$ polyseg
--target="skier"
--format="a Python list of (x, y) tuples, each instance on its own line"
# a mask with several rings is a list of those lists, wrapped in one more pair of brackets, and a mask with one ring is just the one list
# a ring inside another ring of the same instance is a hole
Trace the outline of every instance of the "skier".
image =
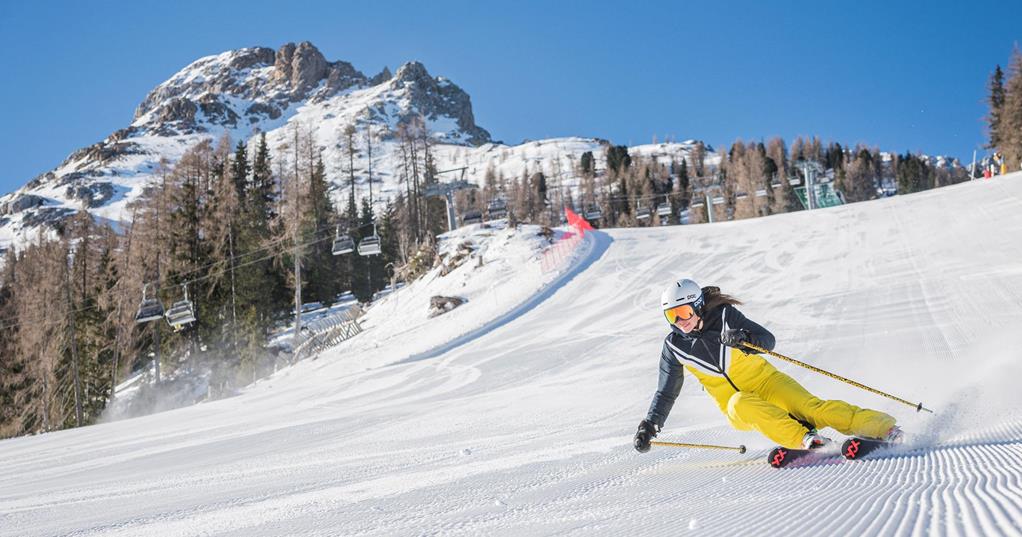
[(861, 408), (839, 400), (823, 400), (810, 393), (789, 376), (779, 371), (755, 352), (742, 346), (746, 342), (768, 350), (773, 350), (775, 338), (769, 331), (744, 316), (735, 306), (742, 303), (713, 286), (702, 288), (690, 279), (681, 279), (669, 286), (661, 295), (662, 308), (672, 330), (665, 339), (659, 362), (659, 385), (646, 418), (640, 423), (633, 442), (635, 449), (643, 453), (650, 449), (650, 441), (662, 428), (681, 389), (685, 368), (696, 377), (727, 417), (731, 425), (738, 430), (756, 430), (779, 445), (791, 449), (816, 449), (832, 442), (817, 430), (830, 426), (845, 435), (895, 442), (900, 440), (902, 433), (893, 417), (882, 412)]

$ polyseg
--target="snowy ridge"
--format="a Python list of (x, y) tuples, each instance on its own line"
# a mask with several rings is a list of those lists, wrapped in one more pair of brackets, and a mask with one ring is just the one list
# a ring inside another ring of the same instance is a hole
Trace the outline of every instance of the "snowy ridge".
[[(205, 139), (215, 144), (225, 136), (234, 143), (248, 140), (250, 157), (255, 152), (256, 134), (265, 133), (275, 159), (285, 159), (296, 127), (311, 134), (322, 155), (337, 204), (347, 199), (347, 157), (344, 148), (346, 126), (357, 128), (355, 168), (358, 196), (367, 196), (369, 162), (366, 134), (372, 132), (373, 199), (380, 206), (403, 190), (403, 158), (397, 136), (399, 128), (420, 117), (433, 144), (433, 156), (439, 170), (467, 167), (465, 178), (481, 186), (488, 169), (511, 179), (538, 172), (546, 174), (551, 187), (574, 187), (580, 182), (575, 170), (583, 153), (593, 151), (598, 168), (604, 166), (607, 142), (595, 138), (571, 137), (531, 141), (514, 146), (492, 141), (488, 132), (476, 125), (469, 95), (446, 77), (431, 75), (420, 62), (407, 62), (392, 74), (387, 69), (369, 78), (344, 61), (328, 62), (312, 44), (287, 44), (276, 51), (261, 47), (239, 49), (198, 59), (152, 90), (138, 107), (133, 123), (95, 144), (73, 152), (54, 170), (41, 174), (16, 191), (0, 197), (0, 249), (23, 246), (41, 237), (54, 238), (53, 225), (78, 210), (87, 210), (97, 218), (117, 225), (132, 218), (128, 205), (156, 180), (161, 158), (175, 164), (187, 150)], [(632, 146), (629, 152), (653, 157), (662, 162), (679, 161), (694, 147), (695, 141)], [(720, 157), (707, 155), (711, 166)]]

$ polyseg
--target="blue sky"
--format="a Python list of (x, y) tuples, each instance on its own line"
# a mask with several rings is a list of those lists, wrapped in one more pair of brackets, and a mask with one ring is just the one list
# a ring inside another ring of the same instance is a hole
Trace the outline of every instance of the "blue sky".
[(432, 73), (448, 77), (471, 94), (477, 123), (505, 142), (567, 135), (597, 136), (625, 144), (647, 143), (655, 137), (698, 138), (720, 147), (733, 141), (814, 135), (844, 144), (865, 143), (885, 150), (948, 154), (966, 160), (984, 143), (985, 84), (996, 64), (1005, 65), (1022, 32), (1022, 2), (791, 2), (363, 2), (146, 2), (16, 2), (0, 0), (0, 99), (4, 119), (0, 132), (0, 193), (8, 192), (60, 163), (73, 150), (96, 142), (130, 123), (135, 108), (152, 88), (198, 57), (246, 46), (278, 47), (287, 42), (312, 41), (330, 61), (346, 60), (368, 75), (417, 59)]

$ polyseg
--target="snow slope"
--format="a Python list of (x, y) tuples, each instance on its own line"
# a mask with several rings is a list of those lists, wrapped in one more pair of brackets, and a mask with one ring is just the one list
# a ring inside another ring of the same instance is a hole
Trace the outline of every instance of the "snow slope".
[[(257, 385), (239, 397), (141, 418), (0, 443), (0, 532), (4, 535), (684, 535), (1022, 535), (1022, 396), (1015, 385), (1022, 371), (1016, 327), (1022, 322), (1022, 175), (1011, 176), (837, 208), (720, 224), (598, 232), (569, 274), (490, 330), (419, 360), (405, 360), (416, 345), (369, 330), (358, 338), (375, 338), (379, 346), (342, 347)], [(749, 446), (748, 454), (663, 448), (637, 455), (629, 442), (655, 388), (663, 325), (656, 300), (663, 285), (682, 274), (713, 283), (747, 301), (744, 312), (776, 333), (778, 350), (934, 408), (932, 417), (789, 365), (777, 364), (813, 391), (892, 412), (912, 435), (904, 449), (875, 459), (775, 471), (764, 463), (769, 443), (755, 434), (733, 431), (692, 378), (686, 383), (662, 439)], [(442, 340), (447, 327), (427, 336)]]

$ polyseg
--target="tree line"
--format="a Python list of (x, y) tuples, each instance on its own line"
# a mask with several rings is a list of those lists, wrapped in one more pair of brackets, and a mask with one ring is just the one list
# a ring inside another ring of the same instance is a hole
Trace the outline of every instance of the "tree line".
[[(298, 300), (296, 274), (302, 279), (300, 302), (332, 304), (347, 292), (363, 303), (394, 280), (412, 281), (435, 264), (437, 235), (447, 230), (445, 201), (429, 192), (445, 171), (436, 169), (432, 140), (421, 118), (403, 123), (395, 133), (401, 191), (383, 204), (372, 200), (371, 154), (376, 137), (369, 122), (343, 130), (341, 176), (328, 178), (311, 130), (289, 128), (286, 141), (271, 152), (264, 134), (251, 141), (204, 141), (190, 148), (175, 165), (161, 162), (150, 185), (128, 208), (132, 217), (118, 230), (82, 212), (59, 225), (56, 241), (40, 237), (29, 247), (6, 252), (0, 284), (0, 438), (95, 423), (112, 399), (114, 386), (132, 371), (149, 371), (156, 356), (165, 375), (208, 370), (212, 397), (269, 373), (280, 359), (268, 344), (271, 333), (292, 321)], [(708, 147), (698, 142), (685, 157), (667, 162), (631, 154), (626, 146), (608, 144), (601, 160), (588, 151), (564, 170), (559, 159), (546, 168), (528, 169), (511, 178), (487, 168), (479, 188), (458, 191), (454, 197), (463, 217), (468, 212), (488, 213), (499, 200), (511, 225), (530, 223), (550, 226), (562, 223), (564, 206), (599, 215), (600, 226), (649, 226), (688, 210), (690, 223), (707, 221), (711, 209), (715, 220), (748, 218), (801, 210), (791, 179), (803, 182), (797, 160), (817, 161), (834, 176), (833, 184), (849, 203), (876, 198), (884, 183), (895, 184), (901, 194), (966, 180), (964, 172), (932, 167), (926, 159), (907, 153), (885, 161), (877, 148), (847, 147), (813, 138), (797, 138), (789, 149), (781, 138), (749, 143), (739, 140), (713, 158)], [(188, 295), (197, 321), (177, 332), (160, 322), (137, 324), (134, 317), (142, 296), (158, 298), (167, 305)], [(358, 242), (372, 234), (381, 238), (381, 255), (332, 255), (332, 242), (341, 233)], [(696, 209), (693, 203), (710, 191), (725, 202)], [(578, 177), (577, 188), (568, 188), (562, 177)], [(670, 207), (670, 216), (657, 216), (661, 207)]]
[[(788, 147), (781, 138), (773, 138), (764, 143), (738, 140), (712, 158), (708, 146), (698, 141), (684, 158), (667, 161), (629, 154), (626, 146), (606, 147), (605, 168), (599, 170), (592, 152), (583, 153), (576, 166), (580, 182), (576, 193), (565, 193), (564, 199), (578, 210), (598, 216), (598, 223), (606, 226), (623, 227), (678, 223), (681, 214), (687, 210), (688, 223), (709, 222), (711, 210), (714, 221), (749, 218), (801, 210), (805, 207), (796, 195), (796, 189), (806, 186), (805, 172), (799, 164), (804, 161), (817, 162), (844, 203), (874, 199), (894, 190), (899, 193), (911, 193), (968, 180), (967, 170), (932, 165), (927, 158), (908, 152), (885, 157), (878, 149), (864, 146), (846, 147), (833, 142), (824, 145), (818, 137), (805, 138), (799, 137)], [(717, 202), (705, 203), (707, 196)]]
[(993, 150), (1001, 155), (1005, 169), (1014, 171), (1022, 168), (1022, 52), (1016, 47), (1013, 51), (1008, 64), (1007, 74), (1003, 71), (1000, 65), (996, 66), (988, 81), (988, 113), (985, 118), (988, 137), (987, 148)]
[[(150, 371), (157, 355), (162, 374), (205, 371), (217, 393), (228, 393), (276, 368), (277, 350), (267, 347), (271, 333), (295, 319), (297, 274), (301, 275), (301, 301), (330, 305), (350, 292), (354, 299), (366, 303), (395, 277), (413, 278), (433, 264), (436, 235), (446, 230), (444, 201), (425, 197), (424, 190), (437, 181), (428, 134), (418, 121), (399, 135), (404, 160), (400, 167), (407, 190), (385, 204), (375, 204), (355, 183), (372, 184), (375, 178), (356, 171), (356, 163), (372, 150), (372, 131), (345, 130), (346, 177), (327, 178), (321, 154), (310, 131), (297, 126), (289, 131), (288, 141), (271, 153), (264, 134), (253, 142), (254, 152), (245, 141), (203, 141), (190, 148), (173, 167), (163, 160), (155, 171), (155, 178), (128, 207), (130, 218), (118, 231), (83, 211), (58, 225), (55, 240), (40, 233), (30, 246), (5, 252), (0, 289), (0, 438), (95, 423), (112, 399), (115, 385), (133, 371)], [(160, 299), (165, 306), (188, 297), (197, 321), (177, 332), (161, 322), (135, 323), (142, 296)], [(381, 255), (332, 255), (332, 243), (341, 234), (357, 243), (373, 234), (380, 238)]]

